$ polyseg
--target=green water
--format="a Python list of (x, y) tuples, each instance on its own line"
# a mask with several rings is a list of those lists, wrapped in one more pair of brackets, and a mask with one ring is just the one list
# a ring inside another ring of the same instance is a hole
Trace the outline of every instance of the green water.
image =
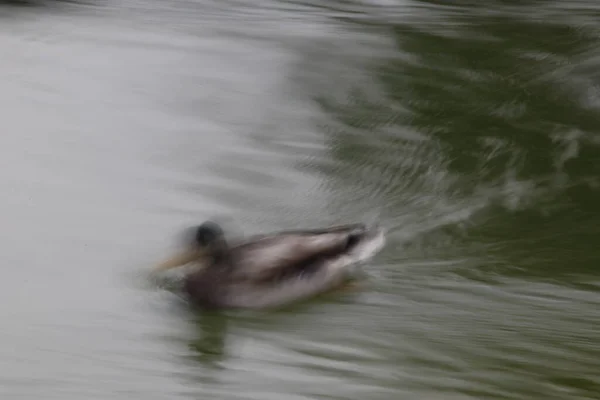
[[(263, 1), (132, 0), (100, 2), (14, 2), (0, 5), (0, 107), (4, 129), (0, 139), (3, 279), (0, 285), (0, 394), (2, 398), (111, 399), (599, 399), (600, 395), (600, 233), (600, 5), (592, 1)], [(359, 291), (334, 295), (275, 313), (244, 312), (206, 315), (191, 312), (170, 293), (147, 284), (144, 272), (175, 249), (181, 229), (216, 215), (228, 217), (239, 232), (250, 233), (294, 227), (311, 227), (377, 217), (389, 228), (388, 246), (370, 264), (368, 283)]]

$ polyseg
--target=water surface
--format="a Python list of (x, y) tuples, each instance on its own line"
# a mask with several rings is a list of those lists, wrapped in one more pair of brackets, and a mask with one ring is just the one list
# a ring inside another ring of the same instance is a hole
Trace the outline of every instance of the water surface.
[[(31, 2), (0, 5), (0, 106), (4, 130), (0, 137), (2, 245), (0, 392), (3, 398), (86, 399), (596, 399), (600, 397), (600, 249), (600, 150), (600, 43), (596, 2), (502, 1), (237, 1), (134, 0), (105, 2)], [(170, 292), (146, 284), (144, 272), (176, 248), (180, 230), (215, 215), (231, 217), (240, 233), (341, 223), (379, 216), (390, 231), (387, 248), (371, 263), (369, 280), (361, 291), (337, 295), (275, 313), (230, 313), (212, 316), (189, 312)]]

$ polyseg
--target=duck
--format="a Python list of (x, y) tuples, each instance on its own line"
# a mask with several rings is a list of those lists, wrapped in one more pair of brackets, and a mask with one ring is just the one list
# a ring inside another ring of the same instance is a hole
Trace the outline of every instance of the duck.
[(357, 266), (365, 263), (383, 248), (385, 243), (385, 230), (377, 226), (372, 227), (359, 223), (315, 229), (279, 231), (274, 233), (258, 235), (230, 243), (220, 225), (212, 221), (205, 221), (196, 228), (190, 244), (186, 250), (158, 265), (156, 269), (162, 271), (184, 266), (194, 265), (183, 277), (183, 293), (192, 304), (207, 309), (261, 309), (279, 307), (315, 296), (341, 287), (352, 279)]

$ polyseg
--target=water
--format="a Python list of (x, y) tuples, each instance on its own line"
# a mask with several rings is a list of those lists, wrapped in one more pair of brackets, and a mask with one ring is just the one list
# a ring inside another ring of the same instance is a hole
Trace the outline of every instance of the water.
[[(87, 399), (600, 399), (600, 254), (599, 137), (600, 119), (600, 43), (597, 2), (501, 1), (185, 1), (131, 0), (99, 2), (14, 2), (0, 5), (0, 106), (3, 130), (0, 140), (3, 279), (0, 284), (0, 392), (2, 398)], [(369, 280), (361, 291), (340, 294), (275, 313), (229, 313), (209, 316), (191, 312), (168, 292), (147, 284), (145, 271), (176, 249), (180, 230), (213, 216), (227, 216), (241, 233), (349, 222), (378, 216), (390, 231), (387, 248), (372, 262)]]

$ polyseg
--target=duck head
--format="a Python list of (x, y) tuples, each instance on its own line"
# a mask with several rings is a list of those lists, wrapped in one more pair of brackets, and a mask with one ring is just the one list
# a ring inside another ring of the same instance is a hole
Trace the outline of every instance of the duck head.
[(196, 229), (195, 240), (196, 246), (208, 257), (213, 259), (213, 261), (219, 261), (229, 254), (229, 247), (225, 238), (225, 235), (222, 228), (216, 223), (211, 221), (205, 222)]
[(182, 266), (194, 262), (204, 263), (208, 261), (219, 261), (226, 257), (229, 253), (229, 248), (223, 230), (217, 223), (210, 221), (206, 221), (199, 226), (192, 229), (195, 231), (192, 239), (185, 250), (157, 266), (156, 270), (166, 270)]

